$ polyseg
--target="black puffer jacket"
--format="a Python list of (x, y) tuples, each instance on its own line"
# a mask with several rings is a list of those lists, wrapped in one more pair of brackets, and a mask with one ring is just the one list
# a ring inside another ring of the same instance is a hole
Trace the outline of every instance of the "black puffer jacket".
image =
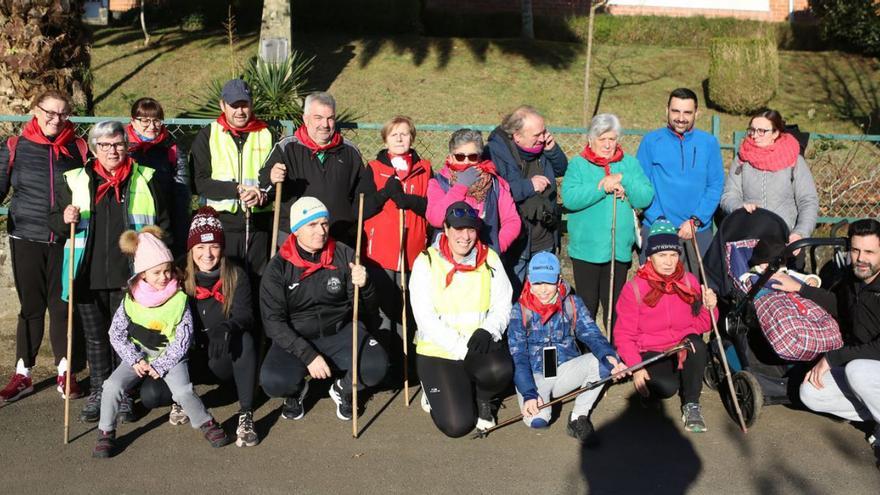
[[(353, 263), (354, 253), (352, 248), (337, 242), (332, 263), (336, 269), (321, 269), (300, 281), (303, 270), (277, 254), (269, 261), (262, 278), (260, 292), (260, 306), (265, 333), (274, 343), (308, 364), (319, 354), (309, 341), (322, 335), (333, 335), (351, 321), (354, 290), (349, 263)], [(368, 277), (366, 285), (360, 289), (361, 304), (358, 318), (363, 321), (373, 321), (378, 307), (374, 289)], [(301, 258), (312, 261), (318, 261), (319, 253), (312, 255), (298, 248)]]
[(56, 242), (57, 236), (49, 229), (47, 220), (49, 211), (55, 200), (55, 192), (64, 187), (63, 173), (83, 165), (81, 154), (75, 142), (71, 141), (67, 147), (70, 156), (61, 155), (56, 160), (50, 146), (36, 143), (19, 136), (15, 152), (15, 157), (11, 169), (9, 162), (9, 151), (6, 138), (0, 145), (0, 201), (5, 199), (11, 186), (13, 193), (9, 208), (9, 220), (7, 226), (10, 236), (39, 242)]

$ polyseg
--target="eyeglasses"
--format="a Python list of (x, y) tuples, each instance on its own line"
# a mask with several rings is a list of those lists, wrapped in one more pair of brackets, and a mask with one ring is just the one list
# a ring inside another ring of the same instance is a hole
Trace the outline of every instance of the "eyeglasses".
[(46, 114), (47, 120), (52, 120), (57, 119), (61, 121), (66, 121), (70, 116), (70, 112), (61, 113), (49, 111), (37, 105), (40, 110)]
[(772, 133), (774, 129), (766, 129), (749, 127), (747, 130), (747, 134), (750, 136), (755, 136), (762, 137), (768, 133)]
[(475, 210), (468, 208), (454, 208), (449, 212), (453, 217), (457, 218), (461, 218), (468, 217), (474, 219), (478, 218)]
[(156, 127), (162, 127), (164, 123), (162, 120), (158, 119), (142, 117), (137, 117), (133, 119), (135, 120), (145, 127), (152, 125)]
[(121, 151), (126, 149), (128, 145), (124, 142), (117, 142), (113, 143), (103, 142), (96, 142), (95, 144), (97, 149), (103, 152), (108, 152), (112, 148), (117, 151)]
[(465, 153), (453, 153), (452, 155), (456, 161), (462, 162), (466, 161), (471, 162), (477, 162), (480, 158), (480, 153), (463, 154)]

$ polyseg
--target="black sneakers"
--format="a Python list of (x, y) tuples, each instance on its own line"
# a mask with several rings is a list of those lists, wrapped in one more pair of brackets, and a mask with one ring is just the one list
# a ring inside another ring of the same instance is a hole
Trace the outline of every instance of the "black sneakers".
[(707, 431), (707, 429), (702, 413), (700, 404), (696, 403), (687, 403), (682, 406), (682, 419), (685, 429), (691, 432), (698, 433)]
[(351, 394), (346, 394), (342, 388), (341, 383), (341, 379), (337, 379), (333, 384), (330, 389), (329, 395), (336, 405), (336, 414), (339, 419), (345, 421), (351, 420), (353, 411)]
[(285, 398), (282, 408), (281, 417), (288, 420), (300, 420), (304, 415), (304, 409), (303, 402), (308, 390), (309, 385), (309, 381), (305, 381), (303, 388), (298, 396)]
[(587, 416), (581, 415), (569, 422), (566, 429), (568, 435), (578, 440), (586, 446), (591, 447), (598, 444), (598, 438), (591, 422)]
[(133, 407), (133, 399), (128, 393), (124, 393), (122, 399), (119, 404), (117, 415), (117, 421), (124, 423), (134, 423), (136, 420)]
[(483, 431), (495, 426), (496, 422), (494, 416), (492, 403), (488, 401), (477, 400), (477, 408), (478, 416), (476, 426), (477, 429)]
[(100, 388), (92, 391), (88, 397), (81, 411), (80, 420), (84, 422), (95, 423), (100, 419), (100, 411), (102, 391)]

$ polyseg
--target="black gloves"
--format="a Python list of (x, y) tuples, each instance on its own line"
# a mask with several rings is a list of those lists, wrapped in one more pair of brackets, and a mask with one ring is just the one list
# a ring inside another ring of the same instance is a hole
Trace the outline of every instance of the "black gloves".
[(206, 333), (209, 340), (207, 348), (209, 359), (218, 359), (223, 357), (228, 354), (229, 346), (229, 327), (226, 323), (222, 323), (212, 328), (206, 329)]
[(383, 186), (383, 191), (386, 196), (396, 201), (396, 199), (404, 194), (404, 191), (400, 180), (395, 177), (390, 177), (386, 182), (384, 188)]
[(142, 346), (154, 351), (168, 345), (168, 338), (159, 331), (148, 329), (130, 320), (127, 330), (130, 337), (138, 341)]
[(489, 352), (491, 345), (494, 341), (493, 337), (486, 329), (478, 328), (471, 336), (467, 344), (468, 351), (480, 354), (485, 354)]

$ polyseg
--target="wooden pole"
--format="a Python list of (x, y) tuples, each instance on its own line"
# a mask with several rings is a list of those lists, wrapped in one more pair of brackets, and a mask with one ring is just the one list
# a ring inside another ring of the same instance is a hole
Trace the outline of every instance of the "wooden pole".
[(281, 207), (282, 187), (283, 183), (280, 182), (275, 185), (275, 193), (273, 217), (273, 225), (270, 252), (270, 258), (274, 257), (277, 247), (278, 234), (280, 223), (280, 213)]
[[(358, 429), (357, 425), (358, 413), (358, 334), (359, 286), (355, 285), (354, 292), (352, 330), (352, 432), (353, 438), (358, 438)], [(363, 226), (363, 216), (364, 194), (359, 193), (358, 217), (354, 265), (360, 265), (360, 257)]]
[(402, 330), (404, 365), (404, 392), (405, 406), (409, 407), (410, 402), (408, 372), (408, 339), (407, 316), (407, 298), (406, 273), (407, 265), (405, 243), (405, 211), (400, 208), (399, 213), (400, 233), (399, 231), (400, 247), (399, 265), (400, 271), (400, 279), (402, 306)]
[(67, 369), (65, 383), (64, 429), (64, 444), (69, 444), (70, 389), (71, 375), (73, 374), (72, 357), (73, 321), (74, 289), (74, 272), (75, 240), (75, 234), (76, 222), (70, 224), (69, 240), (70, 244), (69, 253), (68, 290), (67, 332), (67, 347), (66, 351)]

